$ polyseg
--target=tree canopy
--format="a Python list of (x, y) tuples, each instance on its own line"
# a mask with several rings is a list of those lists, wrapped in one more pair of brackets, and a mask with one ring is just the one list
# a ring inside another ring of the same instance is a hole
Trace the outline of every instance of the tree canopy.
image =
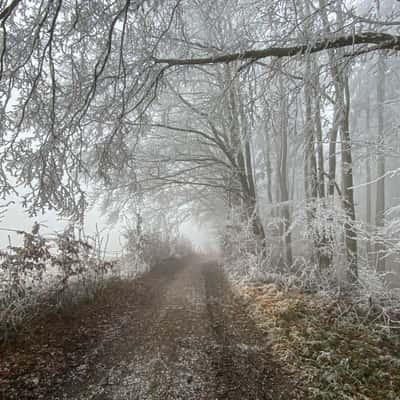
[[(352, 63), (354, 56), (380, 51), (399, 51), (400, 37), (397, 33), (396, 10), (385, 13), (385, 18), (363, 11), (363, 6), (350, 6), (345, 2), (338, 3), (286, 1), (269, 3), (264, 1), (249, 2), (244, 0), (208, 2), (174, 0), (162, 1), (117, 1), (16, 0), (0, 2), (1, 40), (0, 68), (1, 140), (0, 186), (3, 196), (23, 186), (24, 202), (32, 214), (47, 208), (55, 208), (65, 215), (77, 216), (82, 214), (87, 204), (86, 187), (91, 182), (100, 182), (121, 199), (160, 188), (183, 185), (240, 193), (249, 198), (255, 198), (255, 187), (249, 167), (253, 156), (249, 148), (242, 153), (237, 153), (238, 143), (243, 143), (243, 127), (251, 122), (227, 115), (226, 123), (239, 129), (233, 136), (227, 135), (227, 127), (212, 114), (211, 108), (220, 103), (223, 95), (230, 91), (231, 97), (219, 111), (230, 114), (237, 107), (247, 114), (248, 108), (240, 105), (244, 98), (230, 83), (240, 74), (239, 85), (246, 84), (251, 97), (261, 95), (266, 79), (276, 71), (279, 59), (293, 58), (293, 65), (306, 65), (312, 54), (321, 52), (324, 65), (335, 51), (342, 63)], [(282, 68), (288, 79), (310, 79), (299, 68)], [(174, 145), (182, 150), (168, 149), (161, 138), (167, 132), (174, 137)], [(200, 83), (206, 74), (220, 88), (213, 93), (208, 84)], [(187, 145), (187, 135), (193, 138), (199, 151), (196, 155)], [(169, 109), (185, 115), (185, 123), (171, 117)], [(183, 93), (190, 84), (192, 92), (190, 98)], [(196, 100), (192, 95), (197, 89), (201, 94)], [(179, 144), (179, 132), (186, 141)], [(176, 104), (168, 105), (173, 97)]]

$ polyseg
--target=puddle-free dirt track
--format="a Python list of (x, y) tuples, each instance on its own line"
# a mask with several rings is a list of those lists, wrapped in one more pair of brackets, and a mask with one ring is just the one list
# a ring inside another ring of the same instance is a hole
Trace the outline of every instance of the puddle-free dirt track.
[[(62, 344), (48, 333), (49, 346), (45, 344), (43, 336), (49, 328), (49, 324), (37, 330), (37, 345), (46, 348), (30, 358), (42, 358), (41, 365), (37, 359), (32, 360), (29, 368), (16, 364), (13, 372), (0, 379), (3, 399), (91, 399), (95, 400), (210, 399), (283, 399), (287, 400), (305, 398), (281, 366), (270, 355), (267, 336), (258, 330), (243, 306), (233, 296), (225, 276), (216, 263), (193, 258), (182, 260), (170, 260), (132, 283), (128, 283), (114, 296), (108, 295), (102, 303), (93, 305), (80, 316), (69, 322), (64, 320), (58, 323), (58, 336), (62, 335)], [(14, 350), (26, 358), (29, 350), (25, 339), (25, 345)], [(10, 360), (10, 351), (5, 353), (5, 361)]]

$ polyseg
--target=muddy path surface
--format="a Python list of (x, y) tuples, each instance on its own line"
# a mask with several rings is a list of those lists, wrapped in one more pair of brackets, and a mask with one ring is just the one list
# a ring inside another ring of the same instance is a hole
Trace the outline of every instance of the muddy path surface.
[[(118, 289), (118, 293), (109, 293), (100, 304), (91, 306), (75, 320), (59, 322), (57, 334), (53, 339), (49, 323), (42, 324), (34, 343), (45, 348), (41, 353), (28, 357), (32, 344), (27, 338), (16, 343), (14, 349), (4, 350), (0, 362), (1, 399), (91, 399), (95, 400), (210, 399), (283, 399), (287, 400), (306, 398), (281, 365), (274, 361), (269, 352), (268, 337), (257, 330), (244, 307), (235, 300), (222, 271), (215, 263), (197, 259), (187, 259), (183, 261), (173, 260), (155, 269), (138, 280)], [(26, 367), (26, 358), (31, 363)]]

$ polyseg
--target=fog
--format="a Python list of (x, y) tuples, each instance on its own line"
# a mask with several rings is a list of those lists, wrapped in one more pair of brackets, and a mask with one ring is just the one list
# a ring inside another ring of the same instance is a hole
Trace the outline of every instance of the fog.
[[(16, 341), (0, 355), (0, 399), (7, 384), (6, 399), (37, 398), (189, 399), (242, 398), (312, 398), (399, 399), (400, 248), (400, 1), (344, 0), (73, 0), (0, 0), (0, 353), (11, 334)], [(292, 384), (296, 392), (285, 392)]]
[[(21, 245), (23, 237), (14, 231), (24, 231), (29, 232), (36, 221), (41, 225), (40, 231), (45, 237), (53, 235), (56, 232), (61, 232), (70, 223), (68, 219), (60, 219), (56, 212), (48, 212), (34, 217), (30, 217), (25, 209), (17, 203), (9, 206), (7, 211), (3, 216), (1, 220), (0, 241), (0, 248), (4, 248), (8, 246), (11, 240), (11, 245)], [(95, 236), (98, 230), (103, 238), (108, 238), (107, 251), (107, 256), (116, 256), (122, 253), (126, 244), (123, 236), (123, 232), (125, 227), (122, 222), (110, 223), (107, 216), (97, 207), (93, 207), (87, 212), (83, 228), (86, 235), (91, 236)], [(209, 226), (202, 226), (194, 219), (182, 223), (179, 227), (179, 236), (189, 240), (192, 244), (195, 251), (213, 254), (217, 253), (219, 249), (213, 228)]]

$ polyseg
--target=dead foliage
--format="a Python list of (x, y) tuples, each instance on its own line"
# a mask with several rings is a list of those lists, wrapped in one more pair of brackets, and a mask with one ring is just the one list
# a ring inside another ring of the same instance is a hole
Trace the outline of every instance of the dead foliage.
[(62, 308), (74, 298), (91, 297), (97, 290), (103, 281), (104, 276), (114, 268), (115, 262), (100, 259), (94, 246), (87, 240), (76, 238), (73, 228), (69, 228), (53, 237), (47, 238), (40, 234), (39, 224), (35, 224), (30, 232), (21, 231), (16, 232), (23, 237), (22, 245), (14, 246), (11, 242), (7, 248), (0, 251), (0, 340), (5, 339), (14, 333), (25, 323), (44, 310), (51, 308)]

